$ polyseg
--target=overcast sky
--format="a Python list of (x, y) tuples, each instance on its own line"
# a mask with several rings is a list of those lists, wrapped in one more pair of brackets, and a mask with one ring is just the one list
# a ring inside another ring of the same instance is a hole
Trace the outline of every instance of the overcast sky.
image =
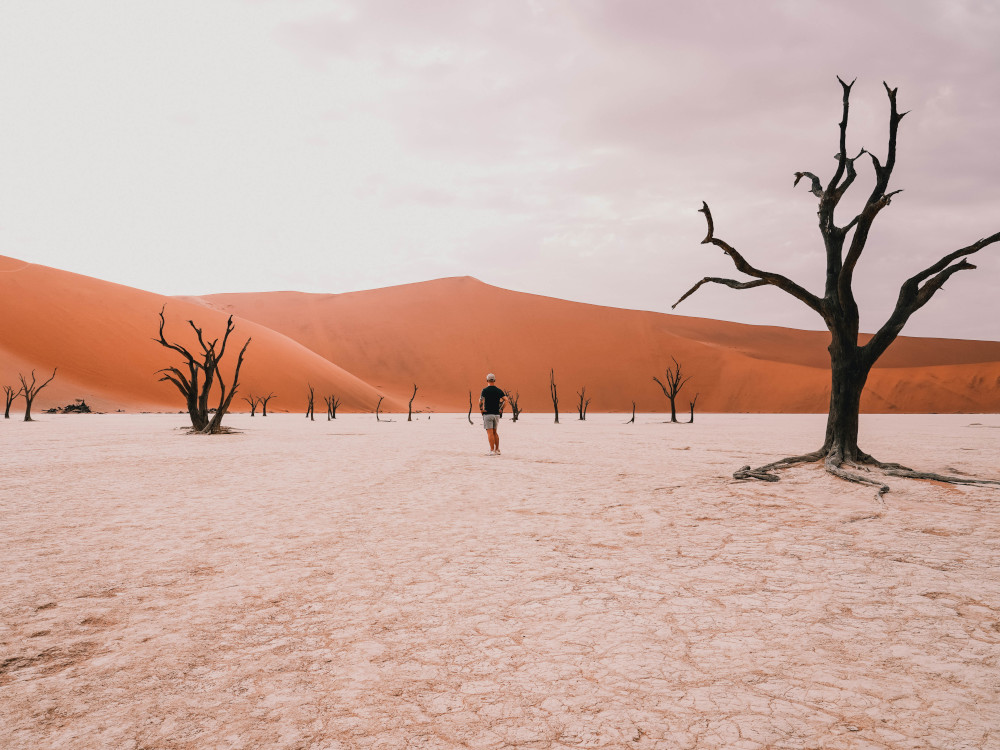
[[(664, 311), (700, 277), (736, 274), (720, 250), (699, 244), (705, 233), (701, 200), (712, 206), (717, 232), (758, 266), (780, 272), (821, 293), (824, 259), (812, 194), (792, 186), (794, 171), (810, 170), (827, 180), (834, 167), (841, 92), (835, 76), (855, 79), (849, 148), (885, 153), (888, 105), (882, 81), (898, 87), (903, 119), (894, 187), (904, 189), (875, 226), (856, 281), (866, 331), (881, 325), (904, 278), (1000, 227), (1000, 2), (951, 0), (890, 2), (591, 0), (433, 0), (82, 2), (7, 2), (0, 3), (0, 253), (168, 295), (273, 290), (342, 292), (466, 274), (506, 288), (619, 307)], [(1000, 340), (1000, 244), (975, 255), (978, 270), (959, 272), (903, 332), (907, 334)], [(736, 291), (711, 285), (680, 305), (680, 314), (798, 327), (823, 327), (816, 315), (776, 289)], [(856, 199), (871, 189), (870, 163), (863, 164)], [(846, 198), (841, 224), (858, 204)]]

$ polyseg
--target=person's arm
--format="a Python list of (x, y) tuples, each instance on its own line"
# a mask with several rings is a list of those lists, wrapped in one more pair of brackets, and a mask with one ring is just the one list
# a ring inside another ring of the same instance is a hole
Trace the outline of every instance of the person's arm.
[(484, 397), (481, 396), (480, 400), (479, 401), (479, 409), (481, 414), (483, 413), (484, 409), (485, 401)]

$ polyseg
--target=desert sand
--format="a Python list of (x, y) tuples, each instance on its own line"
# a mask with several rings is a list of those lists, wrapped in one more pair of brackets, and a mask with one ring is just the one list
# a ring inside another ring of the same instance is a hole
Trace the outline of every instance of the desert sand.
[[(843, 483), (811, 465), (791, 470), (776, 484), (735, 482), (732, 470), (817, 446), (824, 424), (820, 415), (699, 415), (695, 424), (664, 425), (662, 415), (639, 415), (635, 426), (605, 413), (556, 425), (543, 413), (501, 425), (503, 457), (487, 457), (484, 431), (461, 414), (377, 424), (371, 414), (310, 423), (299, 415), (230, 416), (236, 435), (191, 436), (179, 415), (42, 416), (37, 423), (0, 422), (2, 543), (0, 550), (0, 746), (6, 749), (411, 748), (1000, 748), (1000, 506), (996, 490), (896, 479), (881, 503), (869, 488)], [(996, 476), (1000, 433), (998, 416), (863, 415), (861, 444), (875, 455), (929, 470)]]
[[(696, 393), (700, 410), (711, 412), (824, 412), (829, 402), (829, 368), (826, 333), (747, 325), (591, 305), (499, 289), (466, 276), (332, 296), (291, 292), (210, 295), (196, 298), (167, 297), (0, 256), (0, 384), (16, 384), (18, 372), (60, 373), (38, 398), (35, 412), (82, 398), (99, 411), (176, 411), (184, 402), (170, 384), (158, 382), (156, 371), (178, 361), (155, 342), (159, 310), (166, 304), (167, 338), (192, 337), (185, 321), (194, 318), (210, 337), (221, 336), (228, 314), (234, 314), (236, 347), (252, 336), (241, 378), (241, 395), (275, 393), (271, 410), (304, 412), (308, 384), (313, 384), (321, 411), (323, 396), (337, 395), (345, 412), (372, 411), (381, 395), (386, 409), (403, 409), (418, 385), (414, 409), (453, 412), (467, 410), (470, 390), (476, 398), (488, 371), (496, 372), (501, 386), (518, 392), (527, 411), (549, 410), (549, 370), (554, 368), (562, 412), (571, 412), (585, 386), (591, 412), (631, 412), (633, 400), (640, 411), (664, 411), (668, 403), (654, 381), (676, 356), (691, 377), (677, 406), (683, 412)], [(990, 413), (1000, 411), (1000, 342), (899, 338), (870, 377), (861, 408), (874, 413)], [(249, 409), (238, 397), (232, 408)]]

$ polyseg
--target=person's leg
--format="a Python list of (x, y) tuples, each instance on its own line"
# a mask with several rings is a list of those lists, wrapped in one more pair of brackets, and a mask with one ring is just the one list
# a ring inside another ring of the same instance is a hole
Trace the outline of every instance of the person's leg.
[(499, 437), (498, 428), (496, 428), (492, 431), (493, 435), (494, 451), (498, 454), (500, 454), (500, 441)]

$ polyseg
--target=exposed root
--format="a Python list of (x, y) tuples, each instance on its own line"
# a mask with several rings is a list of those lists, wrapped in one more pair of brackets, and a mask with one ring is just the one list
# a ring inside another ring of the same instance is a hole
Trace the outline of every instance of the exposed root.
[(756, 480), (774, 482), (780, 479), (776, 472), (796, 465), (824, 460), (824, 471), (846, 481), (876, 487), (876, 499), (882, 503), (882, 496), (890, 490), (890, 486), (875, 478), (856, 473), (858, 471), (870, 472), (875, 468), (889, 476), (905, 478), (929, 480), (953, 484), (1000, 486), (1000, 480), (974, 478), (917, 471), (897, 463), (879, 461), (870, 455), (859, 451), (855, 459), (845, 459), (839, 451), (831, 452), (821, 449), (811, 453), (786, 458), (755, 468), (748, 465), (742, 467), (733, 474), (734, 479), (743, 480)]
[(754, 479), (773, 482), (779, 481), (780, 477), (772, 472), (803, 463), (811, 463), (819, 460), (824, 457), (824, 452), (821, 450), (798, 456), (789, 457), (753, 469), (748, 465), (742, 467), (732, 475), (736, 479)]

